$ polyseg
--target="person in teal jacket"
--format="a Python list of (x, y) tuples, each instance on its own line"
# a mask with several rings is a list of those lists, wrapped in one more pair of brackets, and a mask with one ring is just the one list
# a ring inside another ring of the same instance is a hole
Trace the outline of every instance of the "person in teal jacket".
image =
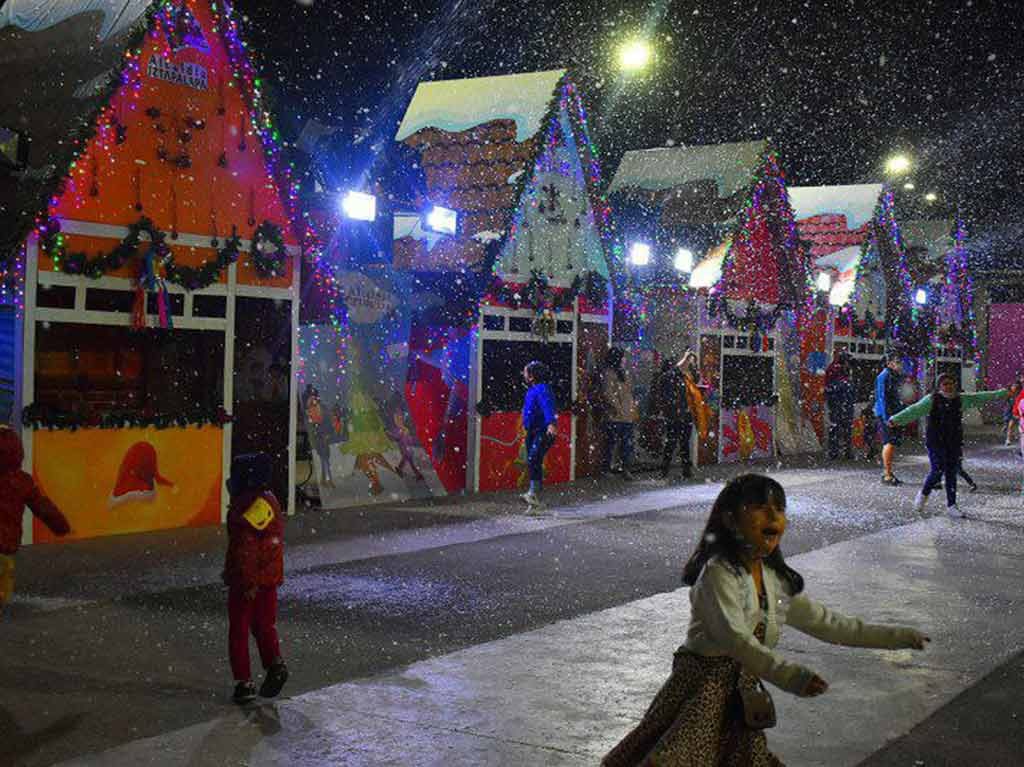
[(972, 393), (959, 393), (957, 379), (952, 374), (944, 373), (937, 378), (932, 393), (890, 417), (890, 425), (903, 426), (927, 415), (927, 423), (925, 440), (930, 462), (930, 472), (915, 500), (914, 509), (918, 512), (923, 511), (929, 495), (944, 479), (948, 513), (951, 517), (961, 518), (965, 517), (957, 503), (957, 477), (963, 450), (963, 429), (962, 416), (964, 411), (980, 407), (985, 403), (1007, 397), (1007, 389)]

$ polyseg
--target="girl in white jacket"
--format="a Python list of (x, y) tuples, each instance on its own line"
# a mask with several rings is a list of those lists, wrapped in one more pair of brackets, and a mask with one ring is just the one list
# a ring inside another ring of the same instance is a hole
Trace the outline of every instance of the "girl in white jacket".
[[(690, 586), (692, 612), (686, 640), (675, 654), (672, 673), (637, 726), (603, 760), (604, 767), (641, 765), (779, 767), (782, 763), (768, 751), (763, 730), (750, 725), (743, 709), (744, 698), (762, 693), (761, 679), (802, 698), (820, 695), (828, 689), (827, 682), (811, 670), (782, 659), (773, 652), (783, 623), (824, 641), (848, 646), (923, 649), (929, 639), (913, 628), (872, 625), (830, 611), (803, 595), (804, 579), (786, 563), (779, 547), (786, 525), (786, 499), (782, 486), (764, 475), (745, 474), (730, 481), (716, 499), (700, 543), (683, 570), (683, 583)], [(746, 702), (753, 709), (756, 700)]]

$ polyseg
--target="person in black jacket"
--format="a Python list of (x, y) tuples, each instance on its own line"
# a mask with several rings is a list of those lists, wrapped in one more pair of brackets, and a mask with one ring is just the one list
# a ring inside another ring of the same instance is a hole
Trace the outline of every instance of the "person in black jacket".
[(829, 419), (828, 440), (828, 456), (830, 460), (836, 460), (842, 457), (852, 459), (852, 428), (854, 409), (854, 390), (850, 375), (850, 357), (844, 349), (836, 350), (833, 361), (828, 367), (825, 374), (825, 393)]
[(691, 353), (689, 351), (675, 366), (668, 359), (663, 363), (655, 394), (657, 407), (665, 422), (665, 439), (660, 477), (667, 478), (677, 447), (681, 456), (683, 473), (686, 478), (691, 478), (693, 474), (690, 448), (693, 420), (686, 397), (686, 378), (687, 372), (695, 376), (695, 366), (689, 369)]

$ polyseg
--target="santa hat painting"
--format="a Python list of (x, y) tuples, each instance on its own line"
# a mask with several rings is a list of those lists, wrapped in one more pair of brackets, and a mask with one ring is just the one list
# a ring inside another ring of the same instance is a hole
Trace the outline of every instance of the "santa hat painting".
[(127, 450), (122, 460), (115, 485), (109, 501), (110, 508), (125, 502), (135, 500), (152, 501), (156, 495), (156, 485), (173, 486), (174, 483), (161, 475), (158, 470), (156, 449), (148, 442), (142, 441), (134, 444)]

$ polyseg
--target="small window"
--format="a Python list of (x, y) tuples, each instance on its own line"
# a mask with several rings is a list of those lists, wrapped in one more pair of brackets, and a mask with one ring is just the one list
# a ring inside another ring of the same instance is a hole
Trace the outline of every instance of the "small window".
[(767, 351), (773, 351), (775, 347), (775, 339), (772, 337), (767, 337)]
[(500, 331), (505, 329), (505, 317), (500, 315), (484, 315), (484, 330)]
[(197, 294), (193, 296), (193, 317), (218, 318), (226, 318), (227, 297), (219, 295), (207, 295)]
[(744, 335), (736, 336), (736, 349), (748, 349), (748, 337)]
[(735, 337), (731, 335), (727, 335), (723, 337), (723, 348), (734, 348), (735, 344)]
[[(168, 295), (170, 311), (172, 316), (183, 316), (184, 312), (184, 294), (169, 294)], [(158, 302), (158, 294), (154, 293), (147, 293), (147, 314), (156, 315), (159, 313)]]
[(38, 307), (45, 308), (73, 309), (75, 305), (75, 300), (76, 288), (72, 286), (52, 285), (38, 285), (36, 302)]
[(573, 327), (574, 323), (572, 321), (560, 320), (556, 322), (556, 332), (560, 334), (571, 334), (573, 331)]
[(92, 311), (130, 313), (134, 307), (135, 293), (131, 291), (89, 288), (86, 295), (86, 309)]
[(509, 317), (509, 330), (515, 332), (531, 332), (532, 328), (532, 322), (531, 318), (523, 317)]

